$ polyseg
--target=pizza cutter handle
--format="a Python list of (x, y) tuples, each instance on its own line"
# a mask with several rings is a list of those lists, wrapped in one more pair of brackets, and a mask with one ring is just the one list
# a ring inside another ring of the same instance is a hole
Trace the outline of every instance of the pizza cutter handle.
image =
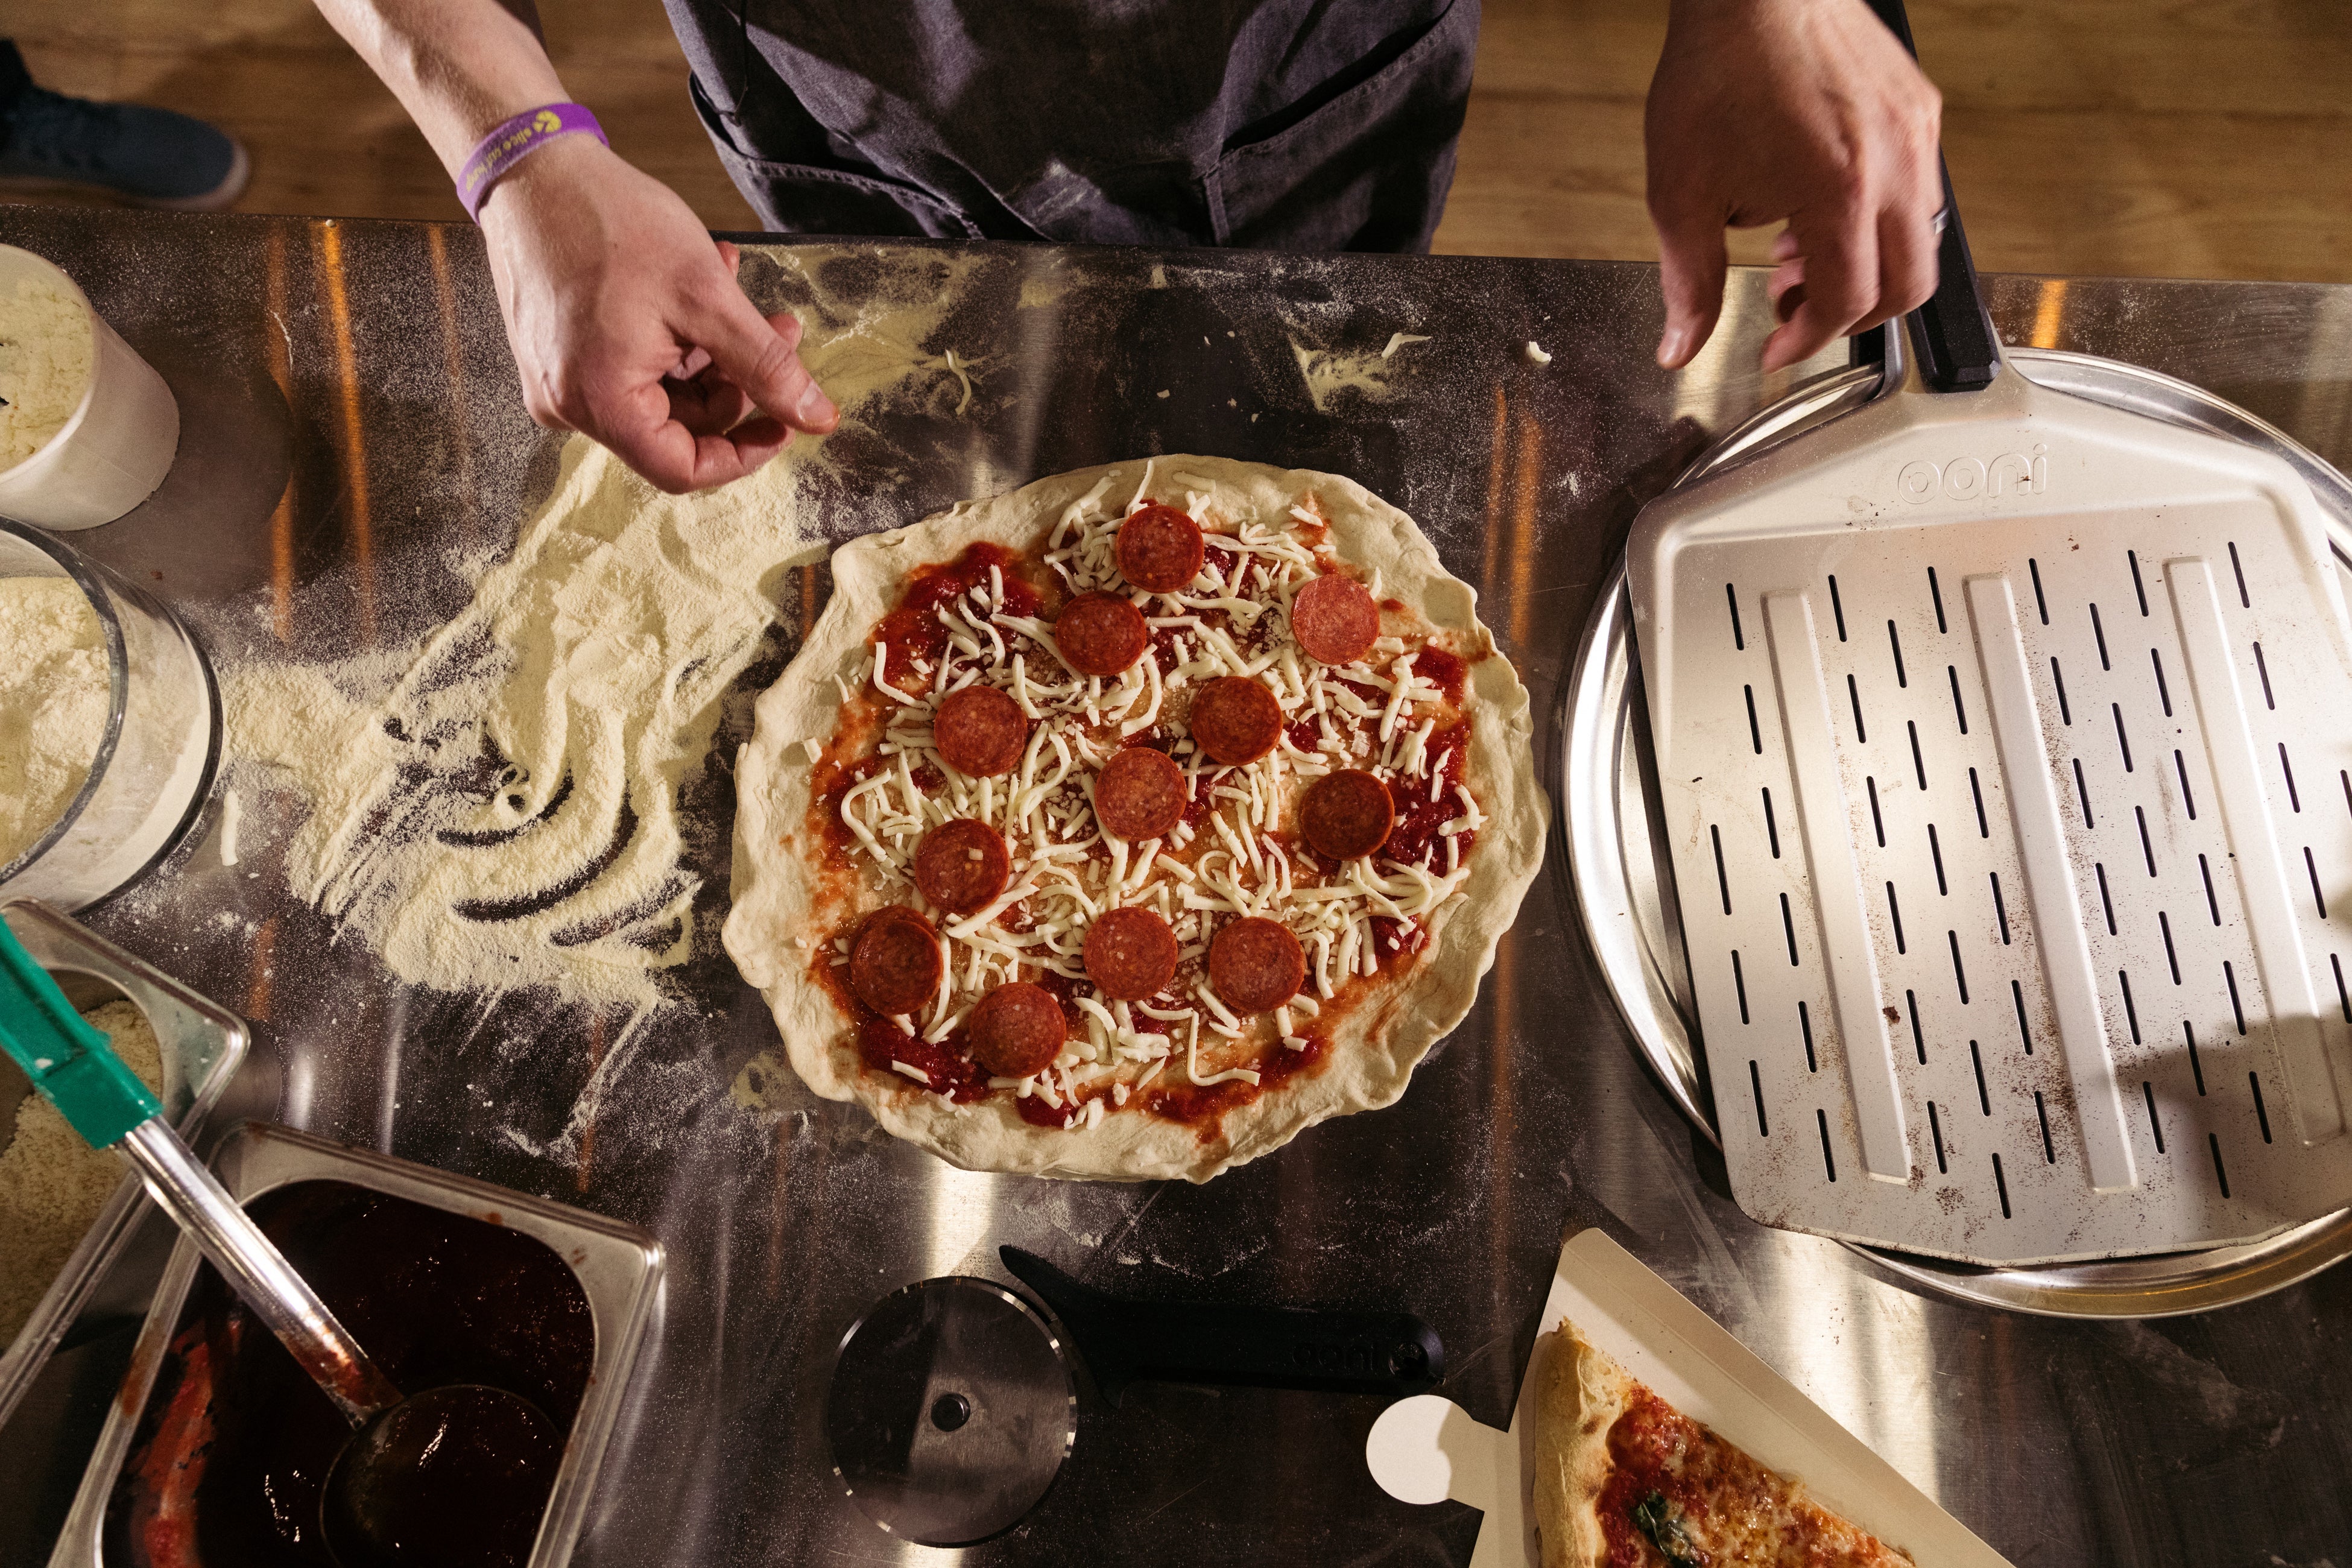
[[(1989, 386), (2000, 370), (1999, 342), (1982, 302), (1978, 279), (1948, 166), (1938, 154), (1944, 200), (1937, 290), (1911, 317), (1913, 343), (1919, 356), (1921, 381), (1936, 393), (1969, 393)], [(1902, 0), (1865, 0), (1869, 6), (1916, 58), (1916, 52)], [(1883, 349), (1874, 354), (1861, 350), (1856, 358), (1884, 360)]]
[(1118, 1297), (1083, 1284), (1033, 1253), (1005, 1246), (1000, 1255), (1007, 1269), (1039, 1296), (1058, 1316), (1107, 1402), (1118, 1407), (1129, 1384), (1145, 1381), (1288, 1388), (1401, 1398), (1430, 1390), (1443, 1375), (1443, 1345), (1433, 1330), (1413, 1314), (1151, 1301)]

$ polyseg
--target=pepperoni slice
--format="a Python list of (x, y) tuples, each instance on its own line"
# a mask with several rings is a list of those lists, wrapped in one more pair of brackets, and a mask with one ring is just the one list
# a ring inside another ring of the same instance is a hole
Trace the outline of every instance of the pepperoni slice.
[(1042, 1070), (1053, 1062), (1066, 1044), (1067, 1025), (1060, 1005), (1052, 994), (1034, 984), (1014, 982), (996, 986), (973, 1007), (967, 1024), (973, 1057), (994, 1076), (1022, 1079)]
[(1278, 700), (1264, 683), (1246, 677), (1225, 677), (1208, 681), (1193, 699), (1190, 719), (1192, 739), (1216, 763), (1235, 766), (1253, 762), (1272, 752), (1283, 731), (1283, 717)]
[(885, 1016), (911, 1013), (930, 1001), (938, 990), (944, 966), (937, 931), (928, 920), (908, 906), (892, 905), (877, 911), (867, 920), (852, 950), (849, 974), (850, 988), (866, 1005)]
[(1020, 761), (1029, 735), (1030, 721), (1014, 699), (996, 688), (975, 684), (949, 694), (940, 703), (933, 723), (934, 744), (941, 758), (959, 772), (973, 777), (992, 777), (1010, 772)]
[(1359, 770), (1336, 771), (1317, 781), (1306, 792), (1300, 806), (1300, 829), (1311, 847), (1329, 859), (1344, 860), (1371, 854), (1388, 839), (1397, 813), (1388, 786), (1370, 773)]
[(1142, 655), (1149, 642), (1149, 630), (1142, 614), (1128, 599), (1108, 593), (1087, 593), (1069, 601), (1054, 626), (1054, 640), (1063, 660), (1082, 676), (1108, 677), (1121, 674)]
[(1010, 858), (1002, 834), (985, 824), (970, 818), (956, 818), (928, 832), (915, 853), (913, 871), (917, 886), (931, 903), (952, 913), (968, 914), (984, 907), (1004, 890), (1011, 878)]
[(1237, 1014), (1263, 1013), (1284, 1004), (1298, 992), (1306, 977), (1304, 952), (1296, 936), (1281, 922), (1255, 916), (1235, 921), (1223, 927), (1212, 942), (1208, 956), (1210, 981), (1216, 996)]
[(1095, 782), (1094, 805), (1097, 820), (1108, 835), (1131, 843), (1167, 836), (1181, 818), (1188, 803), (1182, 769), (1162, 752), (1139, 744), (1123, 749), (1102, 768)]
[(1293, 635), (1302, 648), (1312, 658), (1324, 665), (1346, 665), (1368, 654), (1381, 633), (1380, 611), (1368, 590), (1355, 579), (1334, 573), (1318, 576), (1302, 586), (1293, 599), (1290, 615)]
[(1206, 553), (1201, 526), (1188, 513), (1164, 504), (1151, 503), (1124, 519), (1117, 535), (1116, 549), (1120, 572), (1130, 583), (1151, 593), (1171, 593), (1182, 589), (1201, 572)]
[(1110, 910), (1096, 920), (1084, 942), (1083, 958), (1087, 973), (1106, 998), (1135, 1002), (1151, 996), (1172, 980), (1178, 962), (1179, 943), (1167, 921), (1150, 910), (1130, 906)]

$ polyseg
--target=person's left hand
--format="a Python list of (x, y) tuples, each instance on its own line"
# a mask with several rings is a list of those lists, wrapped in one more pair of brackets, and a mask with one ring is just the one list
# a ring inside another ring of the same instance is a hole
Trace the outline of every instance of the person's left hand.
[(1892, 33), (1860, 0), (1673, 0), (1667, 41), (1649, 95), (1645, 122), (1649, 206), (1660, 237), (1667, 321), (1656, 357), (1668, 369), (1689, 363), (1711, 335), (1720, 311), (1726, 270), (1725, 227), (1788, 223), (1775, 246), (1769, 293), (1778, 306), (1798, 301), (1764, 346), (1762, 368), (1771, 372), (1815, 353), (1837, 337), (1875, 326), (1924, 302), (1937, 285), (1937, 216), (1944, 204), (1938, 153), (1941, 99)]

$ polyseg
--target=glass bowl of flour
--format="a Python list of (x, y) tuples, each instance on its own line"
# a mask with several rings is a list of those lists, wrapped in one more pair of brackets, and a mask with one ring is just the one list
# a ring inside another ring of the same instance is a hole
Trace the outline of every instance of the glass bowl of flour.
[(169, 850), (195, 816), (216, 758), (220, 721), (213, 678), (194, 640), (168, 606), (43, 531), (0, 518), (0, 897), (34, 896), (65, 910), (80, 909), (128, 883)]
[(160, 485), (174, 459), (179, 432), (177, 403), (161, 376), (97, 314), (81, 290), (61, 268), (28, 250), (0, 245), (0, 515), (58, 530), (92, 527), (112, 521), (139, 505)]

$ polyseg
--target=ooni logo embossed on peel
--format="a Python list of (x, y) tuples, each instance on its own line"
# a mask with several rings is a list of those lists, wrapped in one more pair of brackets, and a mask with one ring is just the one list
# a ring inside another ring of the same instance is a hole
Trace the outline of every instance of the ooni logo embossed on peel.
[(2048, 482), (2045, 444), (2036, 444), (2027, 453), (2009, 452), (1997, 456), (1989, 462), (1971, 457), (1958, 458), (1941, 465), (1918, 459), (1903, 466), (1896, 477), (1896, 491), (1904, 501), (1921, 505), (1940, 496), (1956, 500), (2047, 493)]

